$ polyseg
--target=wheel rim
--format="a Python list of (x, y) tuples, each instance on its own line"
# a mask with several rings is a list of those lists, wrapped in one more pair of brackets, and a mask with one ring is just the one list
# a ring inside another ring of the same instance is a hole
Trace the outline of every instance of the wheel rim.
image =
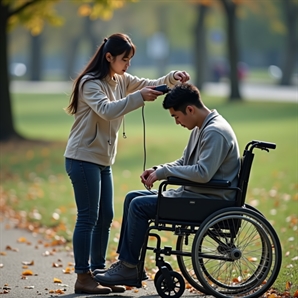
[(183, 277), (177, 272), (173, 271), (169, 271), (171, 283), (169, 286), (164, 276), (162, 275), (159, 276), (156, 282), (156, 288), (159, 295), (164, 298), (170, 297), (172, 298), (176, 298), (180, 297), (184, 293), (185, 287), (185, 283)]
[[(273, 268), (277, 267), (279, 272), (279, 265), (275, 266), (276, 258), (272, 252), (274, 235), (267, 236), (269, 229), (267, 227), (268, 222), (252, 212), (245, 213), (241, 210), (238, 212), (227, 212), (223, 215), (218, 215), (205, 224), (202, 225), (196, 235), (193, 250), (193, 266), (198, 277), (202, 285), (213, 293), (216, 297), (231, 297), (234, 295), (241, 297), (256, 297), (265, 292), (268, 286), (262, 284), (269, 273), (275, 279), (278, 274), (272, 272)], [(234, 226), (231, 230), (224, 233), (222, 228), (227, 223)], [(235, 241), (230, 241), (233, 228), (235, 230)], [(239, 228), (239, 221), (242, 223)]]
[[(191, 233), (188, 235), (182, 235), (178, 236), (176, 246), (177, 251), (185, 252), (190, 253), (190, 256), (177, 255), (177, 262), (181, 272), (185, 278), (189, 283), (192, 286), (197, 290), (203, 293), (208, 294), (204, 288), (203, 288), (198, 279), (193, 267), (191, 255), (192, 246), (194, 239), (195, 235)], [(186, 238), (187, 236), (188, 240), (186, 242)]]

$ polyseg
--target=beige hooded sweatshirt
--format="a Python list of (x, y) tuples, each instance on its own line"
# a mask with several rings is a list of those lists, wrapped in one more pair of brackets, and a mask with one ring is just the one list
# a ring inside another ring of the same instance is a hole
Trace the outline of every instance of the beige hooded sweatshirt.
[[(74, 116), (74, 122), (72, 126), (64, 155), (67, 158), (91, 162), (97, 164), (106, 166), (114, 164), (117, 151), (118, 134), (124, 115), (143, 106), (144, 102), (141, 94), (139, 90), (146, 86), (155, 86), (163, 84), (167, 84), (169, 87), (173, 87), (177, 82), (174, 78), (174, 70), (167, 75), (155, 80), (151, 80), (137, 77), (126, 73), (123, 75), (115, 75), (113, 80), (109, 78), (101, 80), (96, 79), (86, 82), (80, 90), (77, 112)], [(82, 83), (89, 75), (87, 75), (81, 79)]]

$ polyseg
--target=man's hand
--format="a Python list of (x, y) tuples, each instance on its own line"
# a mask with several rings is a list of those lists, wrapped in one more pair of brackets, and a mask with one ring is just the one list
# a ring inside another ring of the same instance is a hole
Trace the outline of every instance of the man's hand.
[(141, 182), (150, 189), (153, 187), (153, 183), (158, 180), (156, 176), (155, 170), (151, 168), (144, 171), (140, 177), (141, 178)]

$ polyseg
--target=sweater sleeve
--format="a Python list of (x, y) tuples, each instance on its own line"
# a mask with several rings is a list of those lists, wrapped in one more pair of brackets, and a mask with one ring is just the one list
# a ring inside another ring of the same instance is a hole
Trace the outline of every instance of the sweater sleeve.
[(170, 88), (177, 84), (178, 81), (174, 79), (174, 73), (177, 71), (171, 71), (171, 72), (164, 76), (160, 78), (152, 80), (143, 78), (139, 78), (126, 73), (125, 75), (125, 79), (126, 89), (127, 94), (132, 93), (143, 88), (147, 86), (155, 86), (163, 84), (167, 84)]
[(94, 81), (89, 81), (84, 84), (82, 92), (82, 97), (86, 104), (97, 114), (106, 120), (112, 120), (122, 116), (144, 105), (144, 102), (140, 92), (135, 92), (123, 98), (116, 100), (112, 100), (108, 98), (107, 93), (101, 87), (101, 86)]

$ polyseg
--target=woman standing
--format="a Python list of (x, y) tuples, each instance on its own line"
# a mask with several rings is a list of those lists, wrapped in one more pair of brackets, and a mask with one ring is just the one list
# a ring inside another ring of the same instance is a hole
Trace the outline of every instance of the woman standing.
[(105, 39), (85, 68), (75, 81), (69, 104), (65, 111), (74, 116), (74, 122), (71, 129), (65, 153), (65, 167), (73, 186), (77, 210), (77, 218), (73, 236), (73, 245), (75, 264), (75, 270), (77, 277), (75, 285), (75, 293), (102, 294), (113, 292), (123, 292), (126, 288), (119, 286), (113, 286), (105, 287), (97, 283), (93, 278), (91, 272), (96, 269), (105, 269), (105, 260), (111, 224), (113, 217), (113, 182), (111, 166), (114, 162), (117, 150), (118, 134), (124, 115), (143, 106), (146, 101), (153, 101), (162, 93), (153, 89), (156, 85), (167, 84), (170, 88), (178, 82), (185, 82), (189, 80), (189, 75), (183, 71), (173, 71), (161, 78), (155, 80), (143, 79), (131, 75), (126, 72), (135, 53), (135, 46), (126, 34), (116, 33)]

